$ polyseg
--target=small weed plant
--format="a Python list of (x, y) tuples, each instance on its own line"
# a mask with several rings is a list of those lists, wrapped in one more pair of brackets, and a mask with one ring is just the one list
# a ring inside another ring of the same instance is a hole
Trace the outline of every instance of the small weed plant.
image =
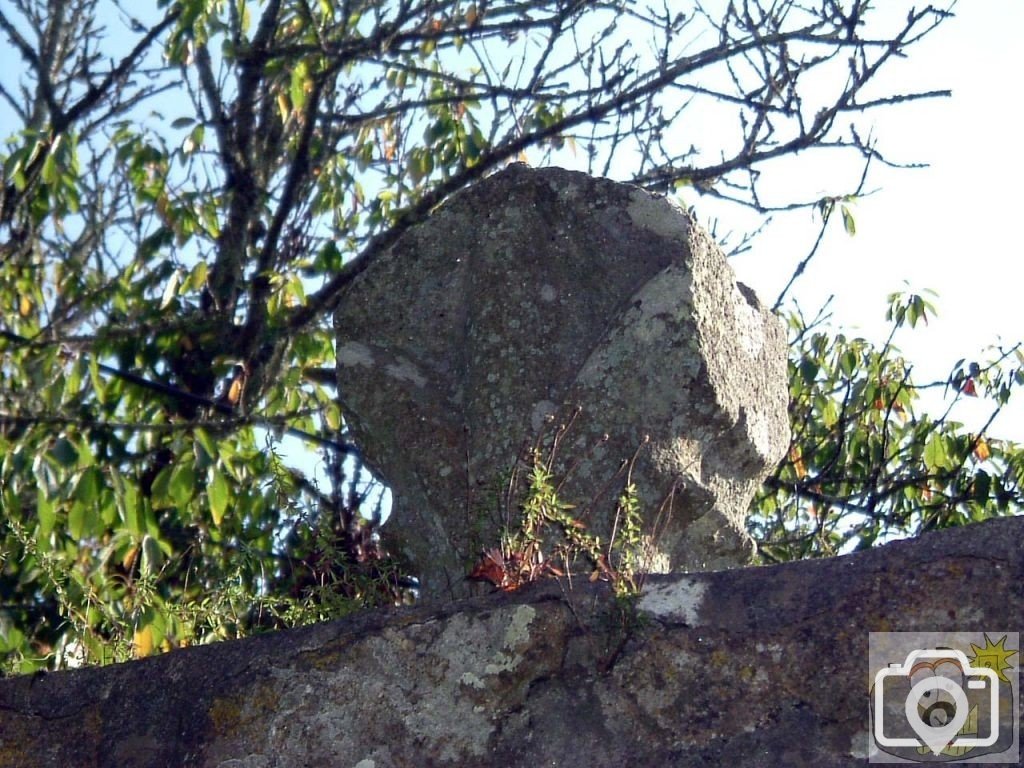
[(581, 515), (575, 505), (564, 500), (560, 493), (572, 467), (559, 478), (554, 474), (559, 443), (573, 423), (575, 417), (558, 429), (546, 451), (542, 446), (542, 437), (520, 460), (512, 472), (504, 502), (505, 525), (498, 547), (485, 549), (469, 578), (490, 582), (500, 590), (509, 591), (546, 577), (565, 577), (571, 581), (583, 562), (591, 581), (604, 580), (610, 583), (616, 598), (626, 599), (636, 596), (642, 587), (642, 580), (656, 554), (655, 542), (662, 514), (648, 533), (645, 528), (636, 486), (632, 478), (634, 465), (646, 440), (623, 465), (616, 479), (625, 472), (624, 485), (618, 497), (610, 532), (606, 541), (589, 529), (584, 519), (588, 504)]

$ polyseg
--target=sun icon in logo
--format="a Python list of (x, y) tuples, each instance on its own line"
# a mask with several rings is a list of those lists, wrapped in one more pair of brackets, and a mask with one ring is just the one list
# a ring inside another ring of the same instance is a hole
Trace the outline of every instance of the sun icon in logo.
[(1002, 682), (1010, 683), (1004, 672), (1014, 667), (1007, 661), (1012, 657), (1018, 654), (1017, 650), (1005, 649), (1005, 643), (1008, 637), (1005, 635), (994, 643), (985, 633), (985, 646), (983, 647), (971, 643), (972, 666), (988, 668), (994, 671)]

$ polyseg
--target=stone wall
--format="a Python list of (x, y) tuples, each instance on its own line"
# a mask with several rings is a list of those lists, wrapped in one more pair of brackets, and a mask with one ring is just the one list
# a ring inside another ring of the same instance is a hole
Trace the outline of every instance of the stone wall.
[(868, 631), (948, 631), (1000, 633), (1017, 629), (1024, 610), (1024, 518), (1011, 518), (937, 533), (850, 556), (771, 567), (650, 578), (637, 605), (636, 621), (629, 621), (601, 584), (547, 581), (513, 594), (500, 593), (442, 606), (371, 612), (340, 621), (228, 643), (189, 649), (133, 663), (0, 681), (0, 768), (156, 766), (230, 768), (501, 766), (505, 768), (663, 766), (762, 768), (766, 766), (864, 766), (868, 752)]

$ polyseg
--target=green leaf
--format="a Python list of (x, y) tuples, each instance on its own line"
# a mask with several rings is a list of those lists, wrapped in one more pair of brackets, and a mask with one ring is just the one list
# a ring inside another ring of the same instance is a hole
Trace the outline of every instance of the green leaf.
[(56, 158), (53, 152), (49, 152), (43, 162), (42, 171), (42, 179), (47, 185), (54, 186), (57, 184), (59, 177), (59, 171)]
[(926, 465), (929, 470), (943, 469), (947, 467), (949, 460), (945, 441), (942, 435), (935, 433), (928, 440), (925, 446), (923, 457)]
[(843, 350), (839, 360), (840, 369), (845, 376), (849, 378), (852, 377), (859, 361), (859, 357), (855, 351), (851, 349)]
[(312, 89), (312, 81), (310, 75), (309, 64), (308, 60), (302, 60), (293, 68), (292, 73), (289, 94), (293, 109), (297, 112), (301, 112), (305, 106), (307, 95)]
[(60, 484), (57, 474), (53, 468), (43, 455), (37, 454), (34, 458), (32, 465), (33, 474), (37, 487), (52, 497), (56, 494)]
[(332, 402), (327, 404), (323, 411), (323, 417), (325, 422), (329, 429), (336, 432), (341, 429), (341, 411), (335, 403)]
[(50, 450), (50, 456), (64, 467), (71, 467), (76, 465), (78, 461), (78, 452), (75, 448), (72, 442), (62, 436), (56, 440), (53, 446)]
[(159, 509), (173, 504), (170, 494), (170, 480), (172, 473), (172, 468), (166, 466), (159, 470), (150, 487), (150, 500), (153, 507)]
[(15, 627), (5, 625), (4, 631), (0, 633), (0, 653), (8, 653), (17, 651), (21, 649), (25, 642), (25, 635)]
[(104, 485), (102, 475), (96, 467), (90, 467), (81, 474), (73, 492), (73, 498), (80, 503), (90, 505), (96, 505), (101, 491)]
[(182, 290), (191, 291), (197, 291), (202, 289), (206, 285), (208, 273), (208, 267), (206, 261), (199, 261), (190, 271), (187, 277), (182, 284)]
[(133, 480), (124, 480), (122, 492), (119, 498), (123, 521), (128, 531), (136, 535), (143, 533), (144, 528), (143, 505), (138, 493), (138, 488)]
[(164, 559), (159, 543), (156, 538), (147, 534), (142, 538), (140, 566), (140, 573), (145, 576), (149, 576), (158, 573)]
[(96, 458), (88, 442), (84, 436), (79, 435), (77, 438), (76, 448), (77, 454), (77, 467), (83, 469), (87, 467), (91, 467), (96, 465)]
[(224, 476), (216, 467), (212, 467), (210, 481), (207, 487), (211, 516), (215, 525), (220, 526), (227, 508), (230, 492), (228, 484)]
[(68, 517), (68, 532), (73, 539), (80, 540), (94, 536), (98, 533), (98, 525), (99, 519), (96, 508), (93, 504), (86, 503), (76, 500), (72, 505)]
[(98, 362), (93, 355), (89, 361), (89, 371), (90, 377), (96, 396), (98, 402), (102, 405), (106, 403), (106, 385), (99, 371)]
[(202, 428), (197, 428), (193, 433), (197, 441), (209, 460), (216, 460), (218, 456), (217, 446), (209, 434), (208, 431)]
[(807, 385), (813, 384), (820, 369), (819, 362), (809, 357), (805, 357), (799, 364), (800, 373), (802, 378)]
[(82, 376), (83, 372), (83, 366), (80, 358), (71, 365), (66, 378), (64, 388), (63, 397), (64, 403), (72, 400), (78, 395), (81, 390), (83, 380)]
[(182, 273), (180, 269), (173, 272), (165, 287), (159, 307), (162, 310), (166, 309), (176, 297), (179, 284), (181, 283)]
[(989, 474), (983, 470), (979, 470), (976, 474), (972, 488), (972, 495), (975, 501), (981, 504), (987, 503), (992, 485), (992, 480)]
[(168, 493), (175, 506), (181, 509), (185, 508), (194, 496), (196, 481), (195, 472), (192, 460), (189, 458), (178, 463), (170, 475), (168, 486)]
[(841, 205), (841, 211), (844, 228), (848, 235), (852, 237), (856, 235), (856, 226), (854, 218), (849, 207), (845, 205)]
[(44, 489), (38, 488), (36, 495), (36, 511), (38, 518), (38, 522), (37, 539), (41, 541), (48, 538), (55, 525), (56, 519), (56, 506), (48, 497)]
[(241, 28), (243, 33), (247, 33), (251, 27), (251, 17), (250, 4), (244, 0), (239, 0), (238, 4), (241, 20)]
[(109, 528), (115, 526), (119, 520), (119, 508), (115, 496), (108, 487), (104, 487), (101, 491), (99, 499), (96, 506), (99, 518), (105, 526)]

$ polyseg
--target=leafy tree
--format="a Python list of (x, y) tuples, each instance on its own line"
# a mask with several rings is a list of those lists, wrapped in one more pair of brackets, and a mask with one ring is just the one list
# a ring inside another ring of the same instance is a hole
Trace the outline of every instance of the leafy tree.
[[(1021, 511), (1024, 506), (1024, 446), (987, 435), (988, 427), (1024, 380), (1024, 345), (1019, 342), (1009, 349), (996, 349), (988, 362), (957, 361), (946, 380), (915, 384), (911, 365), (893, 344), (897, 332), (907, 324), (912, 328), (936, 313), (929, 299), (921, 295), (893, 293), (887, 315), (893, 330), (880, 348), (861, 338), (849, 338), (829, 327), (825, 310), (809, 322), (796, 310), (789, 318), (792, 354), (789, 367), (792, 435), (787, 459), (772, 473), (754, 504), (750, 527), (759, 544), (762, 559), (769, 562), (835, 554), (934, 529), (958, 525)], [(963, 399), (983, 396), (992, 404), (991, 416), (975, 434), (953, 419), (955, 406)], [(915, 409), (924, 390), (941, 389), (946, 408), (937, 418)]]
[[(329, 615), (402, 596), (403, 581), (375, 544), (372, 482), (347, 436), (334, 385), (331, 315), (345, 286), (404, 232), (454, 192), (511, 161), (560, 162), (668, 192), (685, 187), (760, 210), (828, 204), (859, 192), (858, 183), (826, 199), (766, 205), (759, 190), (760, 174), (777, 158), (840, 148), (869, 165), (884, 159), (861, 125), (872, 110), (943, 93), (891, 93), (879, 74), (951, 14), (930, 6), (886, 23), (867, 0), (693, 4), (682, 11), (642, 0), (187, 0), (126, 4), (113, 0), (13, 0), (0, 8), (0, 33), (13, 58), (0, 77), (6, 144), (0, 155), (0, 506), (0, 650), (17, 671), (126, 657)], [(797, 467), (829, 468), (827, 436), (808, 427), (807, 441), (774, 482), (801, 511), (815, 487)], [(799, 383), (835, 398), (836, 379), (810, 329), (797, 331), (815, 374), (797, 358), (794, 399), (802, 404)], [(326, 484), (278, 456), (281, 434), (295, 434), (323, 450)], [(717, 143), (699, 146), (687, 126), (713, 120), (725, 126)], [(867, 385), (851, 393), (838, 424), (866, 415)], [(881, 381), (882, 362), (862, 348), (860, 381)], [(845, 466), (849, 483), (878, 479), (870, 460)], [(904, 435), (910, 452), (931, 444), (924, 428)]]

